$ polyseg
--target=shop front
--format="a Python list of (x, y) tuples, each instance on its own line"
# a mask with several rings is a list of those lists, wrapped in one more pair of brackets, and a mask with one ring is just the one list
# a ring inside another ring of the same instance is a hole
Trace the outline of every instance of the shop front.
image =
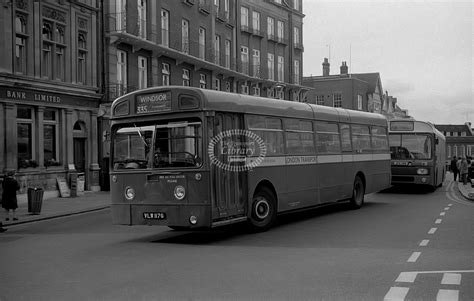
[(71, 174), (84, 180), (84, 190), (100, 191), (99, 179), (97, 117), (100, 95), (91, 92), (63, 93), (51, 92), (41, 89), (25, 88), (14, 86), (0, 86), (0, 179), (7, 171), (14, 170), (20, 183), (20, 194), (26, 193), (29, 187), (40, 187), (50, 196), (59, 195), (58, 184), (59, 180), (70, 182)]

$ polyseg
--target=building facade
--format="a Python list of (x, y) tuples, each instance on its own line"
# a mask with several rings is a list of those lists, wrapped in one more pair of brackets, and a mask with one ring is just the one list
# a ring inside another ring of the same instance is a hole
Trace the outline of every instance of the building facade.
[(71, 173), (83, 175), (85, 179), (85, 190), (100, 190), (99, 181), (97, 121), (99, 104), (101, 99), (98, 63), (100, 54), (98, 42), (100, 9), (96, 0), (67, 1), (61, 0), (13, 0), (3, 1), (0, 11), (1, 35), (3, 40), (0, 46), (0, 123), (0, 178), (9, 170), (15, 170), (21, 185), (20, 193), (25, 193), (28, 187), (41, 187), (47, 191), (58, 192), (56, 180), (60, 177), (68, 178)]
[[(106, 114), (100, 120), (103, 143), (100, 153), (103, 163), (101, 167), (105, 170), (108, 165), (109, 150), (108, 131), (109, 124), (107, 119), (110, 103), (119, 96), (135, 90), (155, 86), (166, 86), (170, 85), (189, 86), (296, 101), (300, 101), (307, 89), (302, 86), (303, 44), (303, 25), (302, 0), (264, 0), (260, 1), (242, 0), (105, 0), (104, 13), (106, 88), (105, 102), (100, 110)], [(107, 175), (102, 185), (107, 186)]]
[(379, 73), (366, 73), (352, 74), (348, 73), (348, 67), (346, 62), (342, 62), (339, 74), (330, 75), (330, 63), (326, 57), (323, 62), (323, 72), (322, 76), (309, 76), (303, 78), (303, 85), (313, 88), (306, 94), (306, 102), (322, 105), (378, 113), (382, 113), (383, 95), (383, 90)]
[(451, 124), (438, 124), (434, 126), (446, 136), (446, 152), (447, 160), (451, 160), (454, 156), (458, 157), (474, 156), (474, 132), (471, 127), (472, 125), (469, 121), (464, 124), (453, 125)]

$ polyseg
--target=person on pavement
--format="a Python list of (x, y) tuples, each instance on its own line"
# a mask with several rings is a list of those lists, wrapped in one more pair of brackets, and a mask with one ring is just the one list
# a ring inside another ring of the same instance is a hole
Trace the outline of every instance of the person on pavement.
[(463, 157), (461, 161), (460, 167), (459, 169), (460, 175), (460, 179), (462, 179), (463, 184), (466, 185), (467, 183), (468, 167), (468, 163), (466, 157)]
[(454, 181), (456, 181), (458, 176), (459, 170), (458, 172), (457, 165), (457, 158), (458, 157), (454, 156), (451, 161), (450, 168), (453, 173), (454, 177)]
[(15, 178), (15, 171), (8, 171), (7, 174), (2, 183), (3, 192), (2, 195), (2, 206), (7, 212), (7, 216), (6, 218), (7, 222), (11, 218), (14, 220), (18, 220), (16, 216), (16, 210), (18, 207), (18, 205), (16, 193), (20, 188), (18, 181)]

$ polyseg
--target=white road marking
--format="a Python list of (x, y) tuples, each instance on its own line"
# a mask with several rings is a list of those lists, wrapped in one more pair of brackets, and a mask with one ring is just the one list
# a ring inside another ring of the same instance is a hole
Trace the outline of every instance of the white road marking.
[(445, 207), (444, 210), (446, 210), (446, 211), (450, 209), (450, 207)]
[(454, 204), (451, 203), (447, 205), (449, 206), (450, 207)]
[(420, 246), (427, 246), (429, 242), (429, 240), (425, 239), (426, 240), (422, 240), (419, 245)]
[(402, 272), (395, 281), (397, 282), (401, 282), (412, 283), (414, 282), (417, 275), (417, 273), (415, 272)]
[(440, 289), (438, 292), (436, 299), (436, 301), (457, 301), (459, 298), (459, 291), (457, 290), (450, 290)]
[(440, 215), (440, 216), (444, 216), (445, 214), (445, 212), (441, 212)]
[(461, 281), (461, 274), (455, 273), (444, 273), (443, 276), (441, 283), (441, 284), (452, 285), (460, 285)]
[(436, 219), (435, 224), (440, 224), (442, 221), (442, 219)]
[(428, 234), (434, 234), (436, 232), (437, 228), (431, 228), (428, 232)]
[(407, 262), (416, 262), (418, 258), (421, 254), (421, 252), (413, 252), (409, 259), (408, 258)]
[(401, 287), (391, 287), (387, 294), (385, 295), (384, 300), (385, 301), (403, 301), (409, 290), (409, 288)]

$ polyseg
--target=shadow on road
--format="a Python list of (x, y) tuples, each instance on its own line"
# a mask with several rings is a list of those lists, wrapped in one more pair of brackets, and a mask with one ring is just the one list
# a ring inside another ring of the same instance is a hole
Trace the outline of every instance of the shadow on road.
[(404, 194), (428, 194), (434, 192), (433, 188), (431, 186), (425, 185), (413, 185), (407, 184), (405, 185), (399, 185), (393, 186), (380, 192), (381, 193)]

